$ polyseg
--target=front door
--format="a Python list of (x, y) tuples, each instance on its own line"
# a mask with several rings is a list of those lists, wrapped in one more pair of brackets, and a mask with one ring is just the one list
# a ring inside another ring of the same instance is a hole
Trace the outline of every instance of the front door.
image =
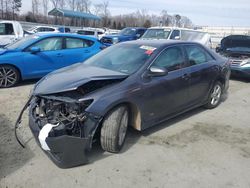
[[(23, 63), (25, 67), (26, 75), (31, 78), (38, 78), (43, 76), (49, 73), (50, 72), (60, 68), (63, 67), (63, 48), (62, 50), (63, 44), (63, 38), (61, 37), (53, 37), (49, 38), (43, 39), (32, 45), (26, 49), (23, 53)], [(40, 51), (32, 54), (31, 49), (35, 47), (40, 49)]]
[(188, 70), (185, 66), (185, 60), (183, 51), (181, 47), (177, 47), (173, 46), (166, 49), (159, 55), (152, 65), (156, 67), (163, 67), (168, 70), (168, 74), (164, 76), (155, 77), (151, 77), (143, 80), (142, 87), (143, 98), (142, 96), (143, 104), (143, 111), (142, 117), (144, 117), (143, 121), (146, 126), (146, 128), (152, 125), (156, 122), (163, 120), (167, 117), (179, 112), (184, 109), (187, 103), (188, 87)]

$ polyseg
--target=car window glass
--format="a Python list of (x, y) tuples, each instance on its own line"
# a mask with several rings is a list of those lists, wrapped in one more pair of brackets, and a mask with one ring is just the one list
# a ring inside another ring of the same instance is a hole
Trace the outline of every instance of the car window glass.
[(62, 38), (56, 37), (52, 37), (54, 38), (50, 38), (44, 39), (36, 43), (30, 47), (29, 48), (29, 49), (33, 47), (37, 47), (40, 48), (41, 51), (48, 51), (61, 50), (62, 48)]
[(67, 49), (78, 48), (86, 48), (92, 46), (94, 42), (89, 40), (85, 40), (74, 38), (66, 38), (66, 47)]
[(77, 31), (77, 34), (86, 35), (95, 35), (95, 32), (94, 31), (90, 31), (81, 30)]
[(137, 32), (137, 34), (139, 34), (141, 36), (144, 34), (145, 30), (141, 29), (140, 28)]
[(13, 25), (8, 23), (1, 23), (0, 26), (0, 35), (13, 35), (14, 34)]
[(185, 46), (185, 47), (189, 61), (190, 64), (192, 65), (196, 65), (204, 63), (209, 61), (212, 60), (212, 57), (204, 50), (198, 46), (192, 45), (193, 46), (189, 45), (191, 46)]
[(175, 37), (179, 37), (180, 35), (180, 31), (178, 30), (173, 30), (172, 35), (171, 33), (170, 39), (175, 39)]
[(44, 28), (44, 31), (56, 31), (52, 28)]
[(166, 68), (169, 71), (171, 71), (179, 69), (183, 67), (185, 60), (182, 51), (180, 47), (171, 47), (162, 52), (158, 58), (157, 56), (157, 58), (153, 64), (153, 66), (162, 67)]

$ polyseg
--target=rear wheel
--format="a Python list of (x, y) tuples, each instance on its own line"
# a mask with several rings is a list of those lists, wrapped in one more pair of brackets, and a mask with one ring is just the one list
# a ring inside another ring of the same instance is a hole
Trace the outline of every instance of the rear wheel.
[(211, 109), (216, 107), (220, 104), (222, 95), (222, 89), (223, 87), (221, 83), (220, 82), (216, 82), (214, 85), (209, 97), (208, 103), (205, 106), (206, 108)]
[(8, 65), (0, 65), (0, 88), (6, 88), (11, 87), (15, 85), (19, 82), (20, 78), (20, 76), (19, 72), (15, 67)]
[(121, 106), (117, 108), (116, 108), (107, 115), (104, 120), (103, 123), (101, 130), (101, 145), (103, 149), (109, 152), (111, 152), (116, 153), (120, 151), (124, 143), (126, 135), (128, 125), (128, 121), (129, 117), (128, 108), (125, 106)]

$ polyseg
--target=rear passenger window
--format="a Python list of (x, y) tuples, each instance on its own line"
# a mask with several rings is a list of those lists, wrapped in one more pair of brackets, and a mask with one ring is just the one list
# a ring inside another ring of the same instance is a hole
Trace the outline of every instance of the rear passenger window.
[(213, 60), (213, 59), (210, 54), (200, 47), (199, 46), (191, 45), (189, 46), (185, 46), (185, 47), (189, 61), (189, 64), (192, 65), (196, 65), (208, 62), (209, 61)]
[(74, 38), (66, 38), (66, 47), (67, 49), (80, 48), (86, 48), (91, 46), (95, 43), (93, 41), (80, 39)]
[(180, 47), (171, 47), (162, 52), (158, 58), (155, 61), (153, 65), (154, 66), (163, 67), (170, 71), (181, 69), (184, 65), (185, 60), (181, 49)]

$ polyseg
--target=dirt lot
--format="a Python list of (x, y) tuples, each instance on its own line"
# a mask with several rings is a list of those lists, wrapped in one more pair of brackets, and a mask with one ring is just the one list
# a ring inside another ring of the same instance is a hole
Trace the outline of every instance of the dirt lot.
[(70, 169), (60, 169), (52, 163), (36, 144), (27, 125), (27, 114), (19, 131), (28, 148), (23, 149), (18, 145), (14, 138), (14, 133), (13, 129), (16, 118), (22, 106), (26, 101), (33, 83), (27, 83), (15, 88), (0, 90), (0, 187), (22, 187), (26, 188), (33, 187), (108, 187), (137, 187), (135, 188), (144, 187), (188, 187), (192, 188), (199, 187), (250, 187), (250, 90), (250, 83), (242, 81), (232, 80), (230, 84), (228, 99), (217, 108), (213, 110), (196, 109), (170, 121), (141, 133), (131, 130), (128, 137), (124, 148), (121, 154), (112, 154), (102, 151), (97, 144), (89, 155), (90, 164)]

